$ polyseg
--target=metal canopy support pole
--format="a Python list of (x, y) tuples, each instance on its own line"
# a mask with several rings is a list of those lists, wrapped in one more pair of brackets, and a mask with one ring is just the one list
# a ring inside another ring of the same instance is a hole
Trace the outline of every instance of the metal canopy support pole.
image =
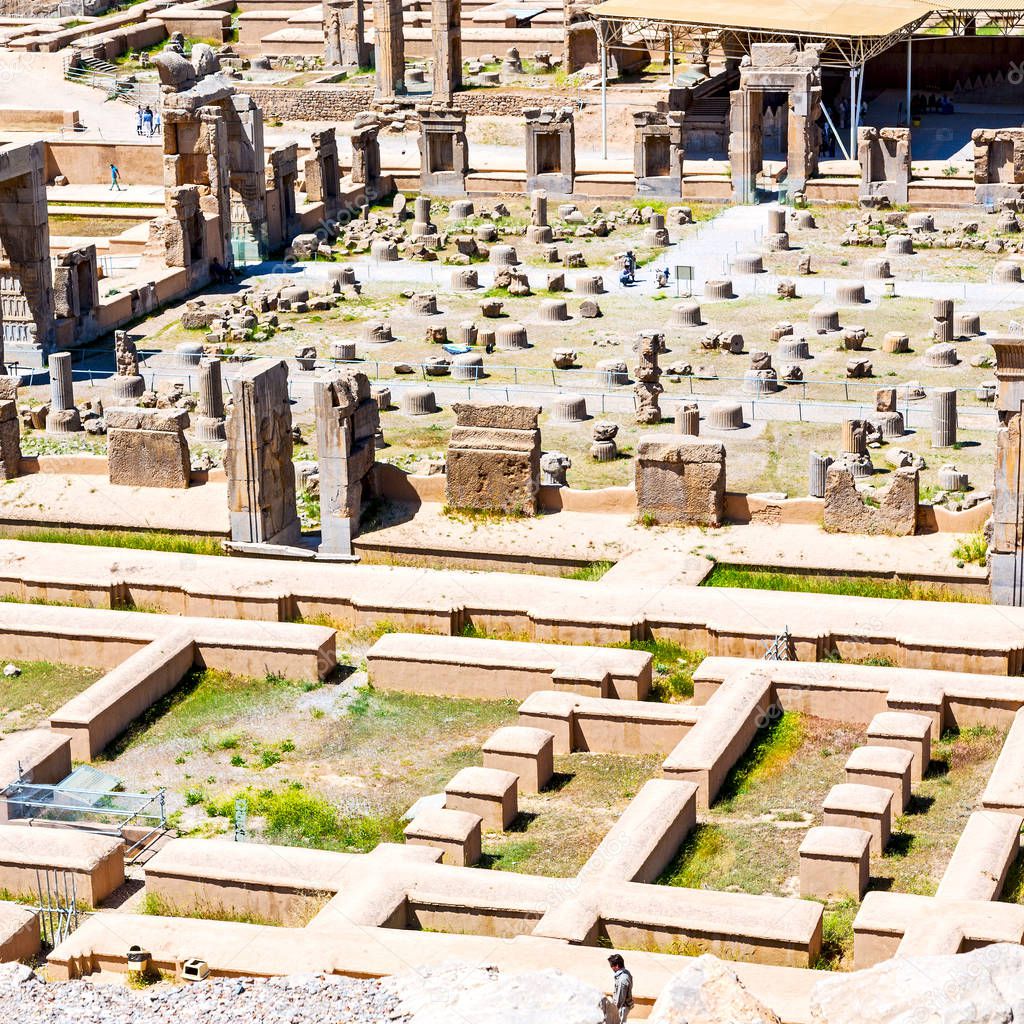
[(850, 68), (850, 95), (849, 118), (849, 149), (851, 153), (855, 152), (855, 127), (857, 114), (856, 99), (857, 92), (856, 87), (857, 72), (855, 65)]
[(907, 39), (906, 76), (906, 92), (905, 109), (906, 125), (908, 128), (912, 126), (911, 113), (912, 64), (912, 33)]
[(858, 77), (857, 102), (857, 115), (855, 121), (857, 130), (861, 125), (860, 119), (861, 115), (861, 108), (863, 104), (863, 86), (866, 73), (866, 63), (860, 66)]
[(602, 148), (602, 158), (606, 160), (608, 155), (607, 142), (607, 51), (604, 33), (601, 31), (600, 50), (601, 92), (601, 126)]
[(674, 33), (670, 26), (668, 30), (669, 40), (669, 61), (670, 85), (674, 85), (675, 80), (674, 69), (675, 60), (674, 43)]
[(834, 137), (845, 159), (849, 160), (851, 158), (844, 143), (840, 132), (837, 128), (830, 115), (824, 102), (821, 102), (821, 109), (826, 120), (832, 131)]

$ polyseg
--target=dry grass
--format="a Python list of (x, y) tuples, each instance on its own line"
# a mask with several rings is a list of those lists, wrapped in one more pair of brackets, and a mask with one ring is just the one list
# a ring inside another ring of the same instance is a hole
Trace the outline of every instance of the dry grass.
[[(96, 681), (103, 673), (101, 669), (44, 662), (24, 662), (19, 660), (15, 663), (22, 673), (13, 677), (0, 676), (0, 732), (9, 732), (36, 727), (42, 723), (58, 708)], [(0, 651), (0, 667), (8, 663)]]

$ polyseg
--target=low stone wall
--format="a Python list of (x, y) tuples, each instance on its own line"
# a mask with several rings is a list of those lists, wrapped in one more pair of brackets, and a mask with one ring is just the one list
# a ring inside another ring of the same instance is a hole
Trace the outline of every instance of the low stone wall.
[(38, 954), (41, 946), (40, 926), (37, 912), (26, 907), (10, 902), (0, 901), (0, 963), (26, 960)]
[(77, 899), (95, 907), (125, 882), (124, 845), (121, 839), (72, 829), (2, 825), (0, 829), (0, 889), (16, 895), (34, 896), (37, 892), (37, 871), (54, 870), (68, 873), (74, 877)]
[[(373, 86), (313, 86), (300, 89), (257, 85), (238, 81), (237, 91), (250, 95), (268, 119), (322, 121), (350, 121), (370, 107), (373, 99)], [(472, 116), (521, 116), (526, 109), (540, 105), (557, 107), (574, 104), (577, 98), (574, 92), (563, 93), (531, 90), (482, 89), (455, 93), (453, 105)]]
[[(70, 740), (47, 729), (32, 729), (9, 734), (0, 738), (0, 786), (5, 786), (17, 780), (20, 771), (24, 779), (40, 784), (51, 785), (61, 781), (71, 773)], [(6, 817), (6, 802), (0, 800), (0, 821)]]
[(394, 633), (382, 636), (366, 654), (371, 682), (379, 689), (485, 699), (525, 699), (538, 690), (556, 688), (631, 701), (644, 701), (651, 684), (651, 656), (645, 652), (608, 648), (576, 647), (515, 641)]
[[(6, 657), (113, 668), (140, 649), (166, 634), (167, 625), (160, 617), (145, 613), (6, 603), (0, 606), (0, 637)], [(192, 638), (196, 649), (196, 665), (249, 676), (262, 676), (272, 672), (296, 679), (313, 679), (325, 677), (336, 665), (334, 631), (326, 627), (284, 623), (250, 623), (218, 619), (182, 618), (174, 625)], [(77, 588), (61, 588), (62, 600), (71, 600)]]
[(631, 755), (652, 754), (668, 755), (696, 723), (701, 709), (685, 704), (611, 700), (551, 690), (538, 690), (530, 695), (518, 708), (519, 725), (545, 729), (555, 735), (555, 752), (561, 754), (582, 751)]
[(188, 632), (176, 632), (156, 640), (134, 654), (55, 712), (50, 719), (51, 730), (71, 737), (73, 759), (80, 761), (90, 761), (154, 703), (175, 688), (193, 665), (196, 645)]

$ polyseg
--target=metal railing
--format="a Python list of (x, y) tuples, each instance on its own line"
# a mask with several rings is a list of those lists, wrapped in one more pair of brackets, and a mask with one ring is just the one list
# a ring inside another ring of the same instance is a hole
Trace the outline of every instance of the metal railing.
[(787, 625), (783, 630), (766, 649), (763, 660), (770, 661), (776, 660), (783, 661), (792, 660), (792, 636)]
[(69, 936), (79, 926), (82, 915), (79, 909), (75, 877), (72, 872), (53, 869), (36, 869), (38, 904), (33, 908), (38, 914), (43, 943), (53, 948)]
[[(145, 849), (155, 837), (167, 828), (165, 790), (144, 794), (66, 789), (59, 785), (42, 785), (19, 779), (3, 791), (11, 819), (62, 823), (101, 834), (116, 834), (126, 841), (126, 856)], [(129, 843), (125, 832), (129, 829), (139, 829), (139, 836)]]

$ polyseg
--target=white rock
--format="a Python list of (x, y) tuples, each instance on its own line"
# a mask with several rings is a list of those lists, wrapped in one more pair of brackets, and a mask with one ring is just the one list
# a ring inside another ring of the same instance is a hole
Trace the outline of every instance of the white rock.
[(8, 663), (3, 670), (3, 674), (7, 677), (13, 677), (21, 674), (21, 669), (12, 663)]
[(431, 968), (385, 980), (382, 987), (397, 997), (401, 1012), (410, 1015), (407, 1024), (449, 1024), (453, 1021), (471, 1021), (476, 1024), (612, 1024), (618, 1017), (609, 1000), (595, 988), (553, 969), (519, 974), (500, 974), (496, 969), (455, 961)]
[(1024, 1019), (1024, 947), (1010, 944), (995, 944), (960, 955), (912, 956), (892, 959), (865, 970), (824, 979), (815, 985), (810, 1000), (812, 1019), (816, 1024), (919, 1024), (924, 1021), (940, 1024), (1006, 1024)]
[(735, 973), (716, 957), (706, 954), (692, 960), (683, 970), (673, 976), (659, 995), (649, 1019), (650, 1024), (779, 1024), (779, 1019), (775, 1014), (747, 992)]

